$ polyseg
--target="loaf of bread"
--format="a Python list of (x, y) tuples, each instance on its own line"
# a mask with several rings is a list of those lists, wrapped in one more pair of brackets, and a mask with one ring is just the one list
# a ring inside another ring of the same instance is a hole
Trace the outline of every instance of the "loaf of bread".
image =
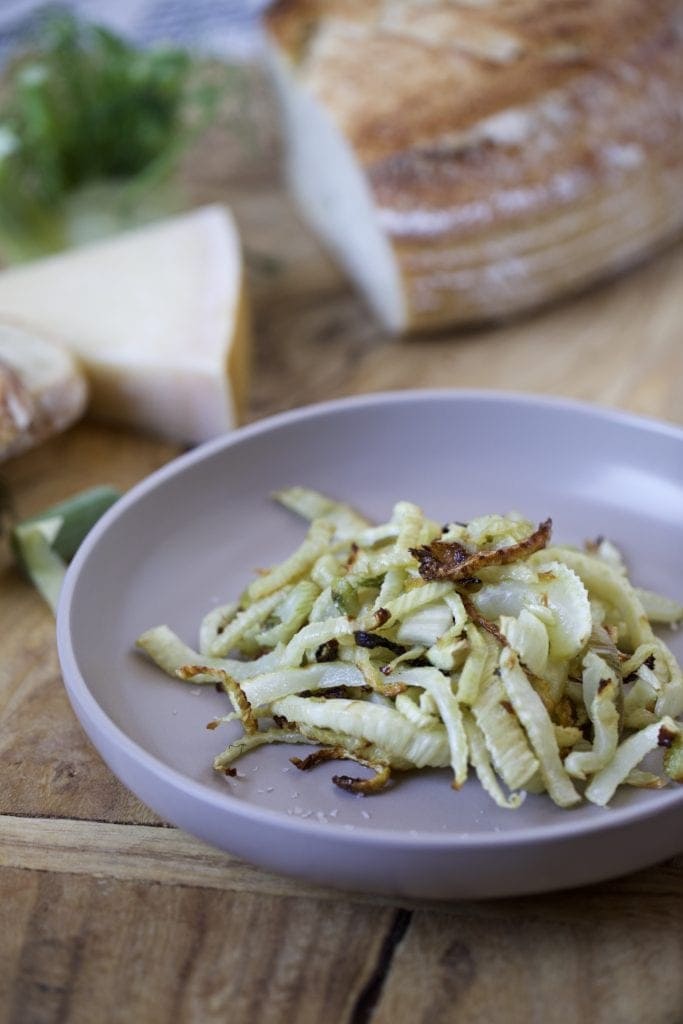
[(289, 181), (306, 218), (357, 283), (384, 324), (393, 331), (421, 330), (499, 318), (544, 303), (632, 264), (681, 230), (683, 219), (683, 2), (670, 0), (278, 0), (266, 17), (270, 60), (283, 107)]
[(87, 399), (87, 387), (84, 375), (71, 355), (55, 340), (43, 333), (5, 321), (0, 321), (0, 462), (25, 450), (67, 427), (83, 413)]

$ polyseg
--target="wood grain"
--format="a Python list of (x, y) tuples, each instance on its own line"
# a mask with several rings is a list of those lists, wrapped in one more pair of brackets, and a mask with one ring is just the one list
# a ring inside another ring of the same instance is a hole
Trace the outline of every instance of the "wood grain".
[(275, 896), (315, 895), (317, 899), (416, 908), (449, 913), (453, 907), (476, 907), (476, 917), (498, 914), (497, 908), (516, 908), (520, 915), (533, 911), (534, 918), (543, 917), (546, 904), (556, 917), (562, 905), (562, 916), (571, 920), (581, 920), (588, 906), (606, 902), (606, 894), (619, 895), (624, 903), (646, 897), (651, 907), (668, 906), (664, 916), (675, 918), (683, 909), (683, 855), (663, 864), (606, 883), (547, 897), (522, 897), (503, 901), (455, 902), (408, 900), (358, 892), (343, 893), (331, 888), (312, 887), (306, 883), (257, 868), (214, 848), (176, 828), (51, 818), (29, 818), (12, 815), (0, 815), (0, 865), (6, 867), (113, 878), (122, 881), (150, 882), (161, 885), (184, 885), (238, 892), (249, 891)]
[[(683, 954), (683, 859), (602, 885), (543, 897), (428, 905), (402, 901), (400, 940), (390, 943), (397, 918), (379, 897), (322, 890), (250, 867), (173, 829), (48, 820), (28, 820), (0, 817), (0, 887), (10, 877), (12, 889), (0, 898), (24, 938), (19, 944), (14, 929), (0, 939), (0, 956), (17, 977), (7, 1021), (24, 1021), (17, 1007), (27, 1001), (44, 1020), (86, 1020), (85, 992), (105, 1001), (130, 969), (131, 950), (144, 958), (140, 929), (149, 945), (163, 944), (163, 963), (153, 963), (149, 984), (175, 993), (181, 1008), (158, 1001), (148, 1008), (143, 991), (127, 988), (126, 1013), (145, 1012), (151, 1021), (192, 1020), (192, 1012), (211, 1022), (229, 1005), (232, 1020), (248, 1022), (257, 1019), (252, 1001), (257, 991), (275, 992), (276, 1000), (260, 1008), (258, 1019), (277, 1021), (279, 1011), (301, 1022), (318, 1021), (316, 1014), (334, 1012), (333, 1020), (386, 1024), (394, 1021), (543, 1022), (646, 1024), (674, 1023), (683, 994), (679, 965)], [(211, 972), (224, 997), (215, 1004), (205, 1002), (205, 982)], [(306, 997), (296, 1004), (294, 986), (277, 981), (280, 972), (294, 973)], [(93, 983), (97, 960), (106, 956), (108, 967)], [(227, 968), (238, 955), (239, 986)], [(207, 967), (212, 941), (197, 934), (199, 925), (218, 948)], [(106, 1020), (127, 1019), (112, 1010)], [(182, 927), (167, 931), (180, 915)]]
[[(402, 901), (400, 941), (387, 943), (397, 919), (383, 898), (318, 889), (253, 868), (174, 829), (0, 817), (0, 889), (11, 878), (11, 889), (0, 897), (16, 926), (0, 937), (0, 956), (16, 978), (5, 1020), (24, 1023), (18, 1006), (33, 1005), (39, 1020), (87, 1020), (86, 992), (111, 1010), (102, 1020), (125, 1020), (106, 1002), (131, 969), (131, 955), (145, 959), (140, 930), (149, 946), (163, 945), (163, 962), (151, 964), (149, 987), (173, 992), (181, 1007), (157, 999), (148, 1006), (142, 989), (127, 987), (126, 1013), (145, 1012), (151, 1021), (214, 1019), (229, 1006), (232, 1021), (279, 1020), (280, 1011), (301, 1022), (321, 1020), (316, 1014), (334, 1012), (334, 1020), (383, 1024), (395, 1021), (543, 1022), (646, 1024), (674, 1023), (683, 994), (680, 964), (683, 953), (683, 859), (602, 885), (550, 896), (446, 905)], [(295, 976), (307, 998), (296, 1001), (295, 986), (277, 979), (282, 972)], [(210, 975), (223, 996), (207, 1002), (205, 986)], [(265, 988), (270, 995), (256, 1018), (253, 998)], [(107, 970), (92, 977), (106, 955)]]
[(663, 899), (586, 902), (579, 893), (569, 915), (565, 903), (537, 917), (514, 908), (484, 918), (467, 910), (439, 917), (423, 912), (414, 914), (407, 936), (397, 951), (392, 970), (373, 1019), (374, 1024), (390, 1024), (398, 1018), (424, 1024), (434, 1021), (488, 1024), (492, 1019), (517, 1024), (543, 1020), (544, 1024), (614, 1024), (666, 1024), (680, 1019), (683, 991), (680, 966), (683, 961), (680, 900)]
[(269, 901), (249, 893), (224, 893), (198, 888), (158, 886), (77, 876), (6, 870), (0, 879), (0, 897), (5, 913), (20, 927), (0, 931), (0, 957), (14, 983), (5, 989), (0, 1019), (5, 1024), (32, 1024), (67, 1021), (77, 1024), (166, 1024), (222, 1024), (226, 1021), (271, 1023), (314, 1024), (324, 1020), (346, 1021), (372, 969), (393, 912), (337, 903), (323, 915), (316, 900), (287, 897)]
[[(4, 550), (0, 573), (0, 756), (5, 770), (0, 795), (0, 813), (39, 814), (48, 809), (51, 814), (77, 818), (148, 822), (159, 820), (113, 777), (85, 737), (71, 711), (61, 680), (54, 638), (54, 620), (48, 608), (11, 563), (8, 552)], [(122, 491), (170, 459), (179, 449), (159, 441), (88, 423), (78, 427), (3, 467), (3, 475), (12, 492), (19, 516), (27, 515), (105, 480)]]
[[(166, 826), (116, 781), (87, 741), (71, 712), (60, 680), (51, 613), (0, 552), (0, 897), (5, 925), (0, 931), (0, 1024), (148, 1024), (279, 1023), (390, 1024), (431, 1022), (659, 1024), (682, 1023), (683, 859), (583, 890), (508, 901), (425, 905), (318, 889), (253, 868)], [(680, 245), (608, 285), (504, 326), (403, 341), (384, 335), (314, 238), (303, 228), (279, 181), (273, 107), (260, 77), (248, 85), (249, 136), (220, 131), (187, 160), (183, 181), (196, 203), (218, 197), (231, 203), (242, 227), (254, 309), (255, 347), (249, 419), (337, 395), (415, 386), (490, 387), (568, 396), (683, 422), (683, 331), (681, 324), (683, 249)], [(178, 450), (156, 440), (86, 422), (1, 468), (23, 516), (89, 486), (107, 481), (124, 490), (175, 455)]]
[[(311, 887), (302, 882), (269, 873), (213, 848), (177, 829), (140, 825), (128, 825), (62, 819), (28, 818), (4, 815), (0, 819), (0, 865), (7, 867), (71, 874), (84, 874), (126, 881), (145, 882), (161, 885), (188, 886), (236, 892), (256, 892), (270, 896), (295, 896), (314, 895), (320, 899), (339, 901), (343, 898), (338, 891)], [(353, 902), (392, 902), (354, 893)]]

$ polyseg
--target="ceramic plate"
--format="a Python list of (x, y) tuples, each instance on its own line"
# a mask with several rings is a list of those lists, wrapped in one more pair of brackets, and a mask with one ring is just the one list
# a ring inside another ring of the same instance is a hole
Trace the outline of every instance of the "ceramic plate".
[[(261, 866), (336, 887), (428, 898), (485, 897), (547, 890), (592, 882), (651, 864), (683, 849), (683, 788), (672, 786), (658, 792), (620, 788), (610, 808), (557, 809), (545, 796), (529, 797), (519, 811), (498, 810), (473, 779), (457, 794), (444, 770), (401, 776), (388, 792), (367, 798), (343, 792), (332, 784), (333, 764), (302, 774), (289, 763), (289, 747), (265, 747), (241, 759), (235, 779), (213, 773), (212, 758), (230, 741), (232, 726), (207, 732), (205, 723), (227, 709), (222, 694), (169, 679), (134, 651), (135, 638), (150, 626), (166, 622), (193, 646), (203, 612), (239, 593), (256, 568), (283, 559), (302, 538), (305, 524), (269, 499), (272, 490), (300, 482), (347, 500), (375, 519), (386, 520), (396, 499), (413, 499), (437, 520), (464, 519), (487, 512), (517, 509), (536, 522), (552, 515), (556, 541), (578, 544), (603, 533), (625, 551), (637, 584), (683, 598), (683, 432), (671, 426), (567, 402), (490, 393), (406, 392), (362, 397), (294, 411), (251, 426), (185, 455), (134, 488), (96, 526), (75, 558), (65, 582), (58, 618), (59, 649), (67, 691), (85, 730), (115, 774), (158, 814), (209, 842)], [(683, 631), (670, 639), (678, 659), (683, 658)]]

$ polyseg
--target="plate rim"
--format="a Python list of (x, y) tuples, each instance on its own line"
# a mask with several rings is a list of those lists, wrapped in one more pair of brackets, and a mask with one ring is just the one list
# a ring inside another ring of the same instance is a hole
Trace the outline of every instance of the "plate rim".
[[(137, 743), (110, 717), (95, 698), (79, 668), (70, 630), (71, 611), (81, 572), (90, 555), (108, 529), (138, 501), (190, 467), (261, 434), (276, 431), (286, 425), (357, 408), (413, 402), (450, 401), (460, 405), (487, 402), (573, 414), (665, 436), (683, 445), (683, 428), (666, 421), (579, 400), (525, 392), (478, 389), (431, 388), (370, 392), (301, 406), (269, 416), (204, 443), (177, 456), (136, 483), (98, 521), (80, 547), (68, 569), (60, 594), (56, 630), (58, 651), (64, 687), (87, 735), (93, 739), (83, 719), (100, 734), (107, 735), (114, 746), (162, 784), (182, 791), (183, 796), (199, 802), (209, 811), (234, 814), (261, 826), (285, 827), (289, 833), (308, 837), (320, 824), (315, 820), (287, 815), (284, 810), (254, 805), (228, 791), (222, 793), (168, 765)], [(514, 848), (522, 845), (560, 842), (631, 825), (668, 813), (683, 800), (683, 788), (658, 791), (655, 807), (644, 802), (627, 808), (600, 808), (607, 815), (603, 821), (595, 816), (572, 822), (572, 809), (566, 810), (567, 820), (524, 826), (504, 832), (469, 833), (465, 832), (434, 833), (413, 829), (402, 831), (358, 824), (352, 831), (333, 821), (325, 821), (324, 832), (341, 843), (356, 847), (366, 844), (443, 851)]]

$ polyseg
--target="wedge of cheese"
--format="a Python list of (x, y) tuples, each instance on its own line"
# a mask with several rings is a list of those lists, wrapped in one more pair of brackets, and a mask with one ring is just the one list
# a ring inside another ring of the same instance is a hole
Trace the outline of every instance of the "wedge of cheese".
[(240, 244), (234, 221), (225, 207), (209, 206), (84, 247), (0, 272), (0, 313), (57, 335), (78, 359), (90, 382), (90, 413), (100, 418), (131, 425), (181, 443), (198, 443), (233, 428), (239, 420), (246, 393), (249, 332)]
[(68, 426), (82, 414), (87, 401), (87, 383), (73, 357), (53, 339), (32, 332), (15, 324), (0, 321), (0, 462), (37, 444)]

